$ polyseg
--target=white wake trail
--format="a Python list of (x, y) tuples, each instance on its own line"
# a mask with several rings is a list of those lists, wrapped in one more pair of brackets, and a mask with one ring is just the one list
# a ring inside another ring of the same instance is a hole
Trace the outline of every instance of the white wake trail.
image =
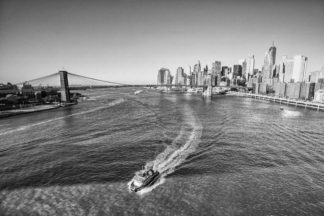
[(165, 182), (165, 177), (170, 174), (174, 172), (176, 168), (184, 162), (189, 155), (195, 151), (199, 144), (202, 133), (203, 128), (201, 123), (195, 115), (190, 107), (186, 106), (183, 111), (184, 115), (184, 122), (178, 135), (173, 141), (171, 145), (167, 147), (164, 151), (157, 156), (155, 160), (146, 163), (145, 167), (153, 167), (153, 169), (159, 171), (161, 175), (160, 179), (152, 186), (144, 188), (138, 192), (141, 196), (142, 195), (149, 192)]

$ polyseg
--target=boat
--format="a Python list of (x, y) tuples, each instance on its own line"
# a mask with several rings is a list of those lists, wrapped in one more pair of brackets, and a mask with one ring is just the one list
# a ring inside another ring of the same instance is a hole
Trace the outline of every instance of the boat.
[(140, 93), (144, 90), (138, 90), (133, 93), (136, 95), (140, 94)]
[(160, 175), (161, 174), (157, 171), (155, 171), (151, 168), (148, 168), (150, 169), (140, 171), (135, 173), (135, 175), (130, 184), (130, 190), (134, 192), (137, 192), (146, 187), (151, 186), (159, 179)]

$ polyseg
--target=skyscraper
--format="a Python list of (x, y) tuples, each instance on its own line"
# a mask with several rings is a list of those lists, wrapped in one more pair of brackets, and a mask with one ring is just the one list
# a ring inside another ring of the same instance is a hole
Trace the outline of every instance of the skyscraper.
[(276, 47), (274, 46), (274, 42), (273, 44), (269, 49), (268, 54), (269, 52), (270, 65), (275, 65), (276, 61)]
[(200, 71), (201, 71), (201, 65), (199, 60), (197, 65), (196, 63), (194, 66), (194, 72), (196, 72), (196, 73)]
[(242, 66), (240, 65), (234, 65), (233, 68), (233, 78), (242, 77)]
[(184, 69), (182, 67), (178, 67), (176, 72), (175, 81), (175, 85), (185, 85), (186, 83), (186, 74), (184, 73)]
[(280, 69), (279, 80), (282, 82), (288, 83), (292, 81), (293, 70), (294, 64), (294, 59), (290, 58), (286, 57), (288, 56), (283, 56), (282, 61), (282, 63)]
[(172, 78), (170, 74), (170, 70), (166, 68), (161, 68), (158, 72), (157, 80), (157, 84), (160, 85), (168, 85), (172, 83)]
[(221, 72), (222, 70), (221, 65), (221, 61), (216, 61), (212, 63), (212, 68), (211, 75), (212, 73), (211, 80), (211, 84), (212, 86), (219, 85), (221, 77)]
[(246, 70), (248, 78), (251, 76), (253, 76), (255, 67), (255, 60), (254, 55), (252, 55), (248, 57), (247, 64), (247, 68)]
[(262, 68), (262, 77), (265, 79), (272, 78), (273, 76), (273, 69), (275, 68), (276, 56), (276, 48), (273, 44), (265, 54), (264, 60), (264, 64)]
[(294, 62), (292, 78), (294, 81), (295, 82), (303, 82), (307, 79), (306, 75), (306, 71), (307, 67), (308, 58), (301, 55), (296, 55), (294, 58)]
[(246, 59), (243, 59), (239, 60), (239, 63), (242, 67), (242, 77), (247, 77), (246, 73), (247, 69), (247, 63)]

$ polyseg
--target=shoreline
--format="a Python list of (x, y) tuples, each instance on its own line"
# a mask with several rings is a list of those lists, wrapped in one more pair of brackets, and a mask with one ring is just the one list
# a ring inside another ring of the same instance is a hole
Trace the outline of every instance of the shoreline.
[(4, 118), (18, 115), (32, 113), (44, 111), (49, 110), (56, 109), (61, 107), (61, 105), (57, 104), (53, 105), (53, 104), (51, 105), (39, 105), (31, 107), (24, 108), (18, 109), (8, 110), (4, 111), (0, 111), (0, 118)]
[(238, 92), (229, 92), (225, 95), (232, 96), (234, 96), (247, 97), (256, 99), (260, 100), (264, 100), (273, 102), (289, 106), (289, 105), (302, 108), (308, 108), (319, 111), (324, 111), (324, 104), (315, 102), (300, 100), (296, 100), (283, 98), (272, 96), (263, 95), (257, 94), (248, 93)]

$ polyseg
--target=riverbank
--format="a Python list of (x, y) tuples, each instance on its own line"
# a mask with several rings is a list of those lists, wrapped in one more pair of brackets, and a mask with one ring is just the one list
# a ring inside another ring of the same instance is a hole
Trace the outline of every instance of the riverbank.
[(0, 111), (0, 118), (3, 118), (18, 115), (22, 114), (38, 112), (43, 111), (60, 108), (62, 106), (59, 104), (50, 104), (48, 105), (40, 105), (29, 107), (28, 107), (17, 109), (2, 111)]
[(312, 102), (311, 101), (297, 100), (282, 98), (271, 96), (257, 94), (238, 92), (228, 92), (227, 95), (240, 96), (244, 97), (248, 97), (256, 99), (270, 101), (286, 105), (291, 105), (296, 107), (300, 107), (314, 109), (318, 111), (324, 111), (324, 104), (320, 103)]

